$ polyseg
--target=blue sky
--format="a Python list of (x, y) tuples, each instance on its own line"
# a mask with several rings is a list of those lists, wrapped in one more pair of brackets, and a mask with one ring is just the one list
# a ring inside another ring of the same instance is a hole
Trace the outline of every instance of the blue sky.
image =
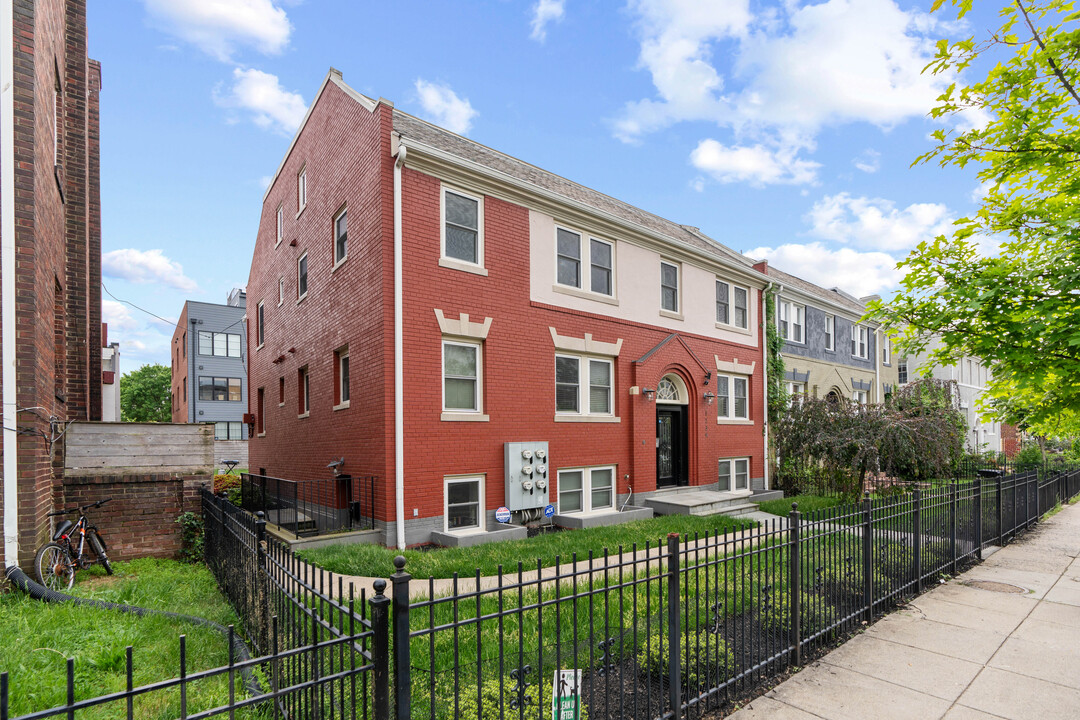
[[(148, 362), (168, 363), (172, 324), (179, 315), (184, 299), (223, 303), (230, 288), (246, 284), (265, 184), (276, 169), (307, 106), (331, 65), (356, 89), (512, 155), (703, 232), (729, 246), (828, 287), (837, 286), (857, 295), (890, 292), (900, 279), (894, 263), (921, 240), (946, 231), (952, 220), (973, 211), (979, 186), (973, 172), (909, 165), (931, 146), (928, 134), (938, 126), (925, 116), (948, 79), (921, 74), (936, 40), (995, 26), (992, 6), (960, 25), (928, 12), (929, 1), (849, 0), (759, 2), (694, 0), (421, 2), (351, 2), (280, 0), (101, 0), (89, 3), (89, 53), (104, 64), (101, 101), (104, 282), (111, 294), (142, 309), (103, 296), (111, 340), (119, 340), (126, 371)], [(983, 119), (972, 115), (955, 122), (977, 124)]]

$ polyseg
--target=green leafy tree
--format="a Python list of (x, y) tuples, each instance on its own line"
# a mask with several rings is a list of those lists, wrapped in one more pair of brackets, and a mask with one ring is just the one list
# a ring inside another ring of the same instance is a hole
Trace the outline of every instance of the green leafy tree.
[(171, 370), (162, 364), (144, 365), (144, 366), (121, 377), (120, 386), (122, 420), (130, 422), (171, 422)]
[[(930, 116), (943, 120), (963, 115), (989, 119), (968, 130), (958, 123), (935, 133), (937, 146), (915, 162), (937, 161), (941, 166), (974, 167), (987, 192), (976, 214), (957, 220), (955, 233), (922, 243), (899, 265), (906, 270), (900, 295), (888, 303), (872, 302), (869, 315), (902, 334), (899, 351), (910, 354), (925, 352), (932, 365), (950, 365), (967, 355), (991, 364), (994, 375), (984, 409), (999, 419), (1045, 435), (1071, 434), (1080, 428), (1080, 130), (1080, 17), (1071, 2), (1014, 0), (1001, 10), (1002, 25), (983, 39), (941, 40), (927, 72), (985, 74), (979, 82), (953, 84), (940, 97)], [(960, 19), (971, 9), (972, 0), (950, 0)], [(932, 8), (937, 12), (945, 0), (937, 0)]]

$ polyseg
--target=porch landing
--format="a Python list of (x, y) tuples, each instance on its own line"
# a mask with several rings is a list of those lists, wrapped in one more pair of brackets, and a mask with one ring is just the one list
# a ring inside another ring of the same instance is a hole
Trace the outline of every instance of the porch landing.
[(743, 516), (756, 512), (759, 506), (751, 500), (760, 500), (764, 499), (744, 492), (734, 493), (711, 490), (681, 490), (662, 491), (643, 501), (644, 506), (651, 507), (655, 515), (673, 515), (677, 514), (703, 516), (718, 514), (733, 516)]

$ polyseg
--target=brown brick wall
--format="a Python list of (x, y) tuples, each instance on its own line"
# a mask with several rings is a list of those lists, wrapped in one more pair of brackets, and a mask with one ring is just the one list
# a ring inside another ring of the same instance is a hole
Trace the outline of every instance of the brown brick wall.
[(86, 477), (65, 477), (63, 481), (64, 505), (68, 507), (85, 505), (108, 498), (113, 500), (100, 508), (88, 510), (91, 523), (97, 526), (107, 543), (110, 560), (128, 560), (139, 557), (176, 558), (181, 548), (181, 537), (176, 518), (185, 511), (200, 512), (199, 489), (204, 486), (211, 487), (211, 475), (140, 474)]

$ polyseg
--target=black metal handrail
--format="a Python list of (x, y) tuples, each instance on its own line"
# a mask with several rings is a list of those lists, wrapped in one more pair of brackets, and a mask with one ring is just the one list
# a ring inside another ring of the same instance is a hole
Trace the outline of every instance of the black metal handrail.
[(241, 478), (241, 507), (250, 512), (263, 511), (266, 515), (267, 521), (298, 537), (322, 535), (338, 532), (375, 529), (375, 492), (377, 475), (354, 476), (342, 474), (332, 478), (298, 481), (248, 473), (242, 473)]

